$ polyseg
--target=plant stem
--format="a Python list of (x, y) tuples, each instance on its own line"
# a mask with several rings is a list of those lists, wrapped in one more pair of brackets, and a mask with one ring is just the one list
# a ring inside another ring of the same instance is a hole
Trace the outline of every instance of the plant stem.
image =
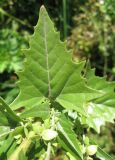
[[(53, 129), (54, 131), (55, 127), (55, 113), (54, 109), (52, 109), (51, 116), (51, 129)], [(49, 142), (47, 148), (46, 156), (45, 160), (50, 160), (51, 154), (51, 142)]]
[(49, 142), (48, 145), (47, 149), (47, 153), (45, 154), (47, 154), (45, 160), (50, 160), (51, 150), (51, 142)]
[(2, 13), (2, 14), (7, 16), (12, 19), (23, 25), (28, 27), (32, 29), (33, 27), (29, 24), (25, 22), (14, 16), (8, 13), (0, 7), (0, 13)]
[(106, 76), (107, 68), (108, 68), (107, 63), (107, 56), (105, 56), (104, 59), (104, 67), (103, 72), (103, 76)]
[(63, 26), (64, 34), (64, 38), (68, 37), (67, 36), (67, 13), (66, 15), (67, 9), (67, 5), (66, 7), (67, 3), (67, 0), (63, 0)]

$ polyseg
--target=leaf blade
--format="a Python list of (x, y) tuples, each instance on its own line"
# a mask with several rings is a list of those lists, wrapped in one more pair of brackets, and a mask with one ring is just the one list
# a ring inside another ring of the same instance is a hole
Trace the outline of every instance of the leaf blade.
[(37, 117), (42, 118), (44, 120), (48, 118), (50, 114), (50, 109), (49, 111), (50, 107), (49, 109), (49, 103), (45, 103), (41, 104), (37, 106), (32, 107), (32, 108), (25, 111), (19, 116), (22, 118)]
[[(86, 101), (92, 98), (97, 97), (97, 93), (94, 93), (97, 91), (91, 90), (93, 89), (87, 87), (85, 81), (86, 80), (81, 77), (81, 72), (86, 62), (82, 62), (78, 64), (72, 62), (70, 53), (66, 48), (66, 43), (60, 41), (59, 34), (54, 29), (54, 28), (53, 24), (48, 15), (44, 7), (41, 7), (39, 16), (39, 20), (35, 28), (35, 31), (33, 35), (30, 39), (30, 47), (29, 49), (25, 51), (26, 56), (26, 60), (24, 64), (24, 70), (18, 73), (18, 74), (20, 81), (19, 80), (18, 85), (20, 88), (20, 93), (16, 99), (11, 105), (12, 109), (16, 109), (23, 106), (31, 108), (32, 107), (39, 104), (44, 98), (45, 97), (51, 100), (55, 100), (59, 103), (65, 108), (66, 108), (66, 104), (65, 106), (61, 101), (65, 98), (66, 99), (66, 103), (70, 103), (68, 101), (68, 95), (66, 94), (70, 93), (70, 100), (72, 96), (74, 99), (81, 94), (80, 98), (78, 98), (76, 102), (73, 99), (74, 106), (73, 108), (71, 107), (70, 109), (75, 109), (78, 111), (76, 108), (77, 104), (83, 105), (82, 101)], [(93, 92), (93, 96), (91, 98), (91, 96)], [(88, 95), (87, 93), (89, 93), (89, 97)]]
[(72, 129), (71, 123), (69, 122), (67, 118), (63, 115), (61, 115), (58, 125), (59, 137), (59, 142), (61, 142), (63, 148), (64, 147), (67, 151), (71, 151), (70, 152), (73, 156), (79, 160), (80, 160), (84, 157), (82, 157), (82, 153), (80, 147), (80, 142), (78, 141), (76, 136)]
[(11, 110), (11, 109), (2, 98), (1, 96), (0, 98), (0, 102), (2, 105), (3, 109), (7, 109), (6, 110), (10, 118), (15, 122), (20, 122), (21, 121), (20, 117), (19, 117), (15, 114), (16, 113)]

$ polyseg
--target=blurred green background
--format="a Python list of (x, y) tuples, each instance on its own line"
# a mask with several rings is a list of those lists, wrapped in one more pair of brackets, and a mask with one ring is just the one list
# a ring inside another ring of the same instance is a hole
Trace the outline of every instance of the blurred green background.
[[(114, 45), (115, 39), (115, 0), (43, 0), (0, 0), (0, 96), (6, 99), (7, 103), (11, 103), (14, 98), (15, 98), (19, 91), (16, 87), (15, 83), (18, 77), (16, 76), (15, 72), (21, 69), (23, 64), (24, 55), (21, 49), (28, 48), (28, 41), (29, 37), (33, 32), (34, 28), (32, 27), (36, 25), (38, 19), (39, 9), (41, 5), (45, 5), (50, 16), (53, 21), (55, 26), (60, 33), (61, 40), (67, 40), (67, 48), (68, 48), (73, 50), (73, 59), (79, 60), (82, 59), (90, 60), (92, 67), (96, 67), (96, 75), (101, 76), (106, 76), (109, 81), (115, 80), (115, 49)], [(115, 125), (106, 124), (108, 125), (102, 128), (102, 133), (97, 137), (93, 131), (91, 136), (93, 136), (96, 138), (100, 139), (99, 143), (106, 151), (112, 155), (115, 155)]]

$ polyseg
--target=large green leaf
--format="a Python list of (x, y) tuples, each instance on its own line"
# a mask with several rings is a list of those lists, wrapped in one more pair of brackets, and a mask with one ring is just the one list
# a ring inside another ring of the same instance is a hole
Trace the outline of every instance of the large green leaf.
[(60, 117), (58, 125), (58, 133), (59, 131), (58, 137), (59, 137), (58, 139), (60, 143), (65, 150), (69, 152), (76, 158), (78, 159), (76, 160), (81, 160), (82, 158), (82, 152), (80, 148), (80, 143), (76, 136), (76, 135), (72, 129), (72, 125), (70, 121), (65, 117), (66, 116), (62, 114)]
[(71, 58), (71, 54), (66, 50), (66, 46), (65, 42), (61, 42), (59, 37), (59, 33), (55, 32), (53, 24), (50, 19), (44, 7), (41, 7), (40, 12), (38, 24), (36, 25), (34, 35), (30, 39), (30, 48), (27, 50), (25, 50), (26, 58), (24, 66), (24, 70), (18, 73), (19, 79), (20, 79), (18, 83), (20, 90), (20, 94), (16, 99), (11, 105), (12, 109), (16, 109), (23, 106), (27, 107), (31, 107), (36, 106), (44, 99), (44, 97), (48, 98), (53, 101), (54, 99), (64, 107), (68, 109), (73, 109), (85, 115), (85, 110), (83, 107), (84, 102), (85, 102), (100, 95), (102, 93), (97, 94), (97, 91), (86, 87), (85, 80), (81, 76), (81, 72), (84, 66), (85, 61), (78, 64), (72, 62)]
[[(22, 71), (18, 72), (19, 80), (18, 84), (20, 89), (20, 93), (14, 102), (9, 107), (0, 97), (0, 105), (2, 114), (7, 113), (9, 119), (13, 121), (18, 122), (22, 121), (20, 117), (24, 118), (33, 117), (39, 117), (45, 119), (49, 114), (49, 103), (51, 103), (51, 107), (55, 107), (53, 104), (57, 103), (67, 109), (72, 110), (79, 112), (87, 117), (86, 120), (89, 126), (97, 129), (97, 125), (94, 121), (97, 117), (98, 123), (101, 118), (105, 123), (105, 120), (109, 120), (113, 119), (114, 103), (115, 102), (114, 98), (115, 96), (113, 92), (114, 83), (108, 83), (103, 79), (99, 79), (93, 75), (89, 72), (84, 79), (82, 75), (85, 62), (77, 63), (72, 62), (71, 58), (71, 54), (66, 50), (66, 46), (65, 42), (60, 42), (59, 33), (55, 32), (54, 27), (44, 7), (41, 7), (39, 17), (39, 21), (35, 28), (35, 32), (30, 39), (30, 48), (27, 50), (25, 50), (26, 60), (25, 58), (24, 68)], [(59, 119), (58, 127), (59, 136), (59, 140), (63, 148), (71, 153), (72, 156), (79, 160), (83, 159), (83, 155), (79, 145), (81, 145), (74, 132), (71, 124), (65, 116), (61, 116)], [(18, 159), (21, 152), (23, 150), (25, 155), (28, 148), (32, 142), (27, 140), (29, 139), (25, 139), (16, 150), (11, 154), (10, 159)], [(20, 111), (21, 107), (26, 109), (19, 118), (12, 109), (14, 110), (18, 109)], [(1, 122), (6, 123), (8, 120), (4, 118)], [(15, 129), (12, 135), (20, 131)], [(46, 103), (47, 99), (49, 101), (48, 105), (45, 105), (44, 100)], [(110, 113), (106, 115), (108, 111)]]

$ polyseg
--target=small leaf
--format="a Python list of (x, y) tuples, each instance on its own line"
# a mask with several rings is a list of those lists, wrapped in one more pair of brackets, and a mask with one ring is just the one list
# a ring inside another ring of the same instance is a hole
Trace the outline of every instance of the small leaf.
[(2, 106), (5, 111), (6, 109), (8, 116), (9, 114), (10, 119), (11, 119), (15, 122), (20, 122), (21, 121), (20, 117), (17, 116), (5, 102), (0, 96), (0, 103)]
[(36, 122), (32, 124), (32, 128), (35, 134), (36, 134), (40, 135), (44, 128), (43, 127), (40, 122)]
[(12, 134), (12, 137), (17, 135), (18, 134), (22, 134), (23, 130), (23, 126), (16, 127), (15, 129), (12, 129), (8, 126), (0, 126), (1, 127), (1, 131), (0, 138), (2, 138), (8, 135), (9, 135), (9, 132), (11, 136)]
[(76, 135), (72, 129), (72, 126), (69, 120), (63, 115), (61, 115), (60, 118), (58, 125), (59, 139), (58, 139), (64, 149), (71, 153), (76, 159), (77, 157), (77, 160), (81, 160), (82, 158), (82, 153), (80, 147), (80, 143), (77, 139)]
[(3, 143), (1, 147), (0, 145), (0, 156), (4, 153), (5, 154), (10, 146), (11, 146), (14, 140), (14, 138), (10, 135), (6, 140), (5, 139)]

